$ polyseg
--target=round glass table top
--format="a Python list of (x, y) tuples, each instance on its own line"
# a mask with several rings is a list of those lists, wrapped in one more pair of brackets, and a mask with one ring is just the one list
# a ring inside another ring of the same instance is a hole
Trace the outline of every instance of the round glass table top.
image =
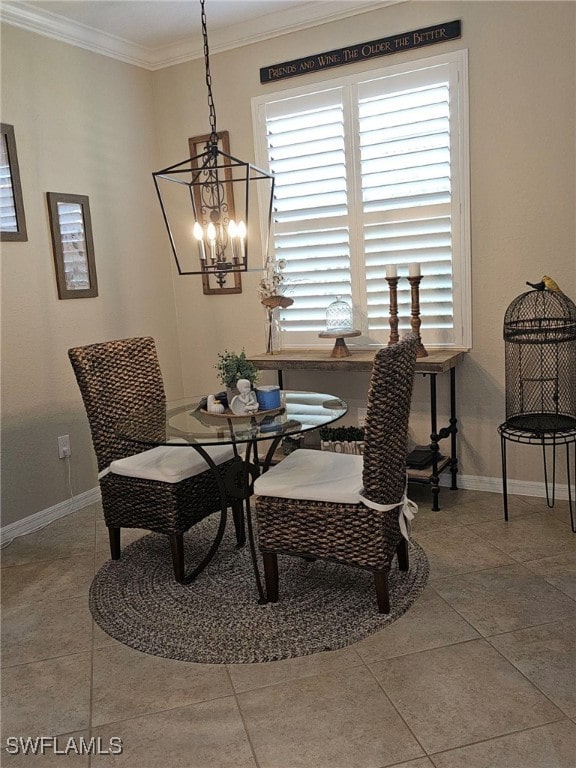
[(208, 413), (205, 409), (205, 397), (191, 397), (150, 406), (145, 409), (133, 411), (120, 419), (117, 426), (118, 434), (127, 439), (149, 446), (182, 443), (202, 445), (241, 443), (282, 437), (316, 429), (338, 420), (347, 413), (348, 407), (346, 402), (332, 395), (305, 391), (281, 391), (281, 408), (269, 410), (260, 410), (253, 414), (238, 416), (228, 412), (221, 414)]

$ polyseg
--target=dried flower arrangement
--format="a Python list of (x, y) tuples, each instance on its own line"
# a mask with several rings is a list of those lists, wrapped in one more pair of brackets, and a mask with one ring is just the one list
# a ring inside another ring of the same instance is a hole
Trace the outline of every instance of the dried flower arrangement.
[(274, 323), (274, 310), (279, 307), (286, 308), (293, 304), (293, 299), (285, 296), (284, 292), (286, 288), (285, 276), (283, 271), (286, 265), (285, 259), (275, 260), (268, 258), (266, 264), (266, 274), (260, 281), (258, 290), (261, 302), (265, 307), (267, 311), (267, 353), (272, 354), (274, 353), (273, 327)]

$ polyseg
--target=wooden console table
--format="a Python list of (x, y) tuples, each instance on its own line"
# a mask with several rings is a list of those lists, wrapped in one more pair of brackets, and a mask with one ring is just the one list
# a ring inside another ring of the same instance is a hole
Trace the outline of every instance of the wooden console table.
[[(432, 511), (439, 511), (439, 472), (448, 467), (451, 473), (451, 490), (457, 490), (458, 459), (457, 454), (456, 382), (455, 372), (456, 367), (463, 358), (465, 351), (443, 350), (429, 351), (428, 357), (416, 359), (416, 374), (430, 377), (430, 447), (433, 453), (433, 461), (430, 469), (418, 470), (408, 469), (409, 481), (425, 484), (430, 484), (432, 493)], [(306, 370), (371, 372), (376, 349), (372, 350), (353, 351), (350, 356), (341, 358), (330, 357), (330, 350), (288, 349), (272, 355), (268, 354), (248, 355), (249, 359), (261, 370), (276, 370), (278, 374), (278, 383), (283, 389), (283, 370)], [(450, 373), (450, 416), (448, 425), (439, 429), (437, 422), (437, 374)], [(450, 457), (439, 457), (439, 442), (450, 437)]]

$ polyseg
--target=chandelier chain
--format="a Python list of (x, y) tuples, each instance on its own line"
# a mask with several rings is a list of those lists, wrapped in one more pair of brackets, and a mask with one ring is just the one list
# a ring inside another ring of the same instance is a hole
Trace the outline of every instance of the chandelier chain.
[[(203, 281), (204, 293), (241, 292), (241, 285), (236, 281), (233, 288), (225, 288), (227, 273), (248, 271), (248, 221), (254, 218), (249, 209), (250, 199), (256, 192), (256, 182), (264, 181), (269, 200), (266, 205), (268, 215), (266, 239), (270, 231), (274, 182), (272, 175), (230, 155), (227, 131), (218, 136), (215, 105), (212, 90), (206, 11), (206, 0), (200, 0), (201, 24), (210, 133), (200, 140), (204, 147), (200, 150), (198, 138), (190, 141), (190, 156), (183, 161), (153, 173), (154, 182), (178, 271), (182, 275), (200, 274), (210, 279)], [(179, 189), (181, 193), (177, 198), (173, 203), (174, 192)], [(266, 240), (264, 252), (268, 252)]]
[(207, 23), (205, 9), (205, 0), (200, 0), (201, 8), (201, 16), (203, 43), (205, 66), (206, 84), (208, 92), (208, 101), (210, 125), (211, 128), (210, 143), (217, 146), (218, 136), (216, 128), (216, 114), (212, 91), (212, 79), (210, 70), (208, 41), (207, 30)]

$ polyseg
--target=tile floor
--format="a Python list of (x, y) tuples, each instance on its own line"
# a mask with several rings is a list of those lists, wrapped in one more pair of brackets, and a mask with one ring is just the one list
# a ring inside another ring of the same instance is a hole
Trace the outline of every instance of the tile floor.
[[(100, 738), (105, 749), (113, 736), (122, 739), (121, 755), (2, 755), (1, 765), (62, 768), (385, 768), (576, 768), (576, 535), (571, 533), (566, 501), (549, 511), (541, 499), (511, 496), (511, 521), (503, 523), (500, 495), (441, 489), (442, 511), (430, 511), (429, 489), (415, 487), (410, 494), (421, 503), (413, 533), (430, 558), (431, 576), (427, 589), (406, 615), (383, 631), (340, 651), (266, 664), (242, 665), (201, 665), (156, 658), (131, 649), (106, 636), (92, 621), (86, 596), (95, 570), (107, 559), (107, 533), (96, 505), (15, 541), (2, 551), (2, 748), (8, 736), (59, 735), (58, 749), (63, 750), (69, 737)], [(135, 530), (125, 540), (142, 535)]]

